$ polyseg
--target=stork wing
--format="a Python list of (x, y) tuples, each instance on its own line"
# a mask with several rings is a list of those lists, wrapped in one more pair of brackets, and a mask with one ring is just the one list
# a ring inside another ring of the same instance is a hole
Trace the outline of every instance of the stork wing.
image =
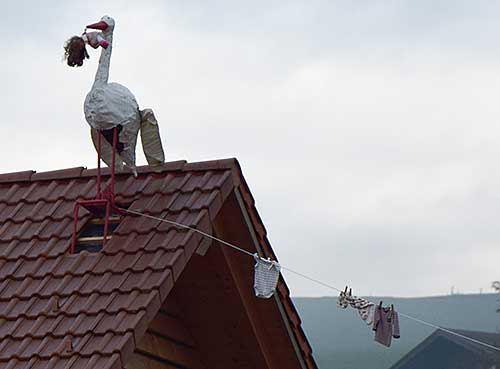
[(151, 109), (145, 109), (141, 111), (141, 139), (144, 153), (149, 165), (159, 165), (165, 162), (165, 156), (160, 137), (158, 123)]
[[(104, 137), (101, 137), (101, 158), (107, 166), (111, 168), (112, 164), (112, 158), (113, 148)], [(97, 152), (98, 151), (99, 133), (97, 129), (91, 128), (91, 135), (94, 146)], [(123, 170), (123, 159), (117, 152), (116, 155), (115, 170), (119, 171)]]

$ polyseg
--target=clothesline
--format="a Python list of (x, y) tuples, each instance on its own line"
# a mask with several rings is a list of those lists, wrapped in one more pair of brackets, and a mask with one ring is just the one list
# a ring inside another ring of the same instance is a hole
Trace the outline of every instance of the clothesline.
[[(247, 255), (253, 258), (254, 254), (235, 245), (197, 229), (181, 223), (132, 210), (123, 208), (118, 208), (125, 212), (139, 216), (148, 218), (173, 225), (181, 228), (190, 230), (200, 234), (219, 243), (234, 249)], [(461, 334), (409, 315), (399, 312), (399, 315), (418, 323), (422, 324), (458, 337), (494, 350), (500, 352), (500, 347), (494, 346), (476, 339)], [(338, 292), (342, 292), (342, 290), (334, 286), (308, 276), (285, 266), (281, 265), (281, 269), (282, 269), (315, 283)]]

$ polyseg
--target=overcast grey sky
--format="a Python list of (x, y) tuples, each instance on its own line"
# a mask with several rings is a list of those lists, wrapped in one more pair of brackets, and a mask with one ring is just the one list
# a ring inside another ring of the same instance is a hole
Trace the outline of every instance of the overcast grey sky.
[[(83, 114), (83, 101), (93, 81), (100, 51), (90, 50), (91, 59), (80, 69), (68, 68), (62, 60), (64, 40), (109, 13), (116, 21), (110, 79), (130, 88), (143, 108), (152, 106), (159, 120), (168, 160), (184, 159), (191, 161), (238, 157), (278, 257), (284, 265), (340, 287), (349, 283), (357, 294), (417, 296), (449, 293), (451, 285), (462, 292), (490, 291), (490, 282), (500, 278), (500, 128), (498, 124), (500, 87), (500, 3), (492, 1), (423, 0), (379, 1), (230, 1), (44, 1), (17, 0), (3, 4), (0, 74), (4, 89), (0, 94), (2, 151), (1, 173), (29, 169), (40, 171), (79, 166), (94, 167), (96, 158)], [(285, 275), (293, 295), (306, 296), (332, 295), (331, 291), (291, 275)]]

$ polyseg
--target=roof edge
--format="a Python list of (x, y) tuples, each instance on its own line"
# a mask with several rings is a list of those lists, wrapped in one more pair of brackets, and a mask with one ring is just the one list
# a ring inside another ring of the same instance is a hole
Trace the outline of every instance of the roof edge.
[(22, 182), (26, 181), (30, 181), (32, 175), (37, 172), (31, 170), (26, 171), (12, 172), (8, 173), (0, 174), (0, 183)]
[[(493, 350), (489, 348), (481, 346), (478, 344), (456, 336), (448, 332), (441, 329), (436, 329), (402, 357), (389, 368), (392, 369), (397, 369), (402, 367), (405, 365), (429, 346), (433, 344), (438, 338), (444, 338), (470, 352), (476, 352), (476, 354), (478, 351), (496, 354)], [(467, 334), (472, 335), (484, 335), (494, 337), (500, 337), (500, 334), (489, 332), (445, 328), (446, 330), (467, 336)], [(484, 342), (494, 346), (494, 342), (488, 341)], [(477, 340), (480, 337), (469, 337)]]
[[(161, 165), (155, 166), (146, 165), (137, 167), (138, 174), (155, 173), (159, 173), (171, 171), (180, 171), (184, 172), (191, 171), (222, 170), (230, 170), (237, 169), (236, 172), (241, 172), (240, 166), (236, 158), (226, 158), (213, 160), (194, 162), (189, 163), (185, 160), (180, 160), (168, 162)], [(7, 173), (0, 174), (0, 183), (5, 183), (26, 182), (76, 178), (89, 177), (93, 177), (97, 175), (97, 168), (88, 169), (84, 167), (75, 167), (73, 168), (61, 169), (57, 170), (38, 172), (31, 170)], [(106, 167), (101, 169), (101, 174), (105, 176), (111, 174), (110, 168)], [(117, 176), (126, 175), (131, 175), (131, 172), (119, 172)]]

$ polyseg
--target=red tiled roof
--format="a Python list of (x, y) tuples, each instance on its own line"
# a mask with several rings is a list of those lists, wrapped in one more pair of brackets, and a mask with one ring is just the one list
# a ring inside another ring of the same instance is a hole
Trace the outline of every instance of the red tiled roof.
[[(98, 253), (69, 255), (75, 199), (94, 198), (96, 169), (73, 168), (59, 171), (40, 173), (30, 171), (0, 175), (0, 368), (55, 368), (120, 368), (125, 365), (123, 358), (129, 355), (153, 318), (201, 241), (201, 236), (196, 232), (179, 229), (152, 219), (127, 215), (118, 227), (104, 249)], [(199, 163), (171, 162), (157, 168), (139, 167), (139, 178), (118, 174), (116, 187), (117, 203), (130, 204), (130, 209), (183, 223), (211, 233), (211, 224), (228, 195), (236, 188), (240, 190), (260, 244), (267, 256), (274, 256), (251, 195), (235, 159)], [(298, 315), (290, 299), (286, 285), (280, 280), (278, 294), (307, 367), (315, 368), (310, 347), (301, 328)], [(82, 210), (77, 229), (83, 228), (89, 214)]]

